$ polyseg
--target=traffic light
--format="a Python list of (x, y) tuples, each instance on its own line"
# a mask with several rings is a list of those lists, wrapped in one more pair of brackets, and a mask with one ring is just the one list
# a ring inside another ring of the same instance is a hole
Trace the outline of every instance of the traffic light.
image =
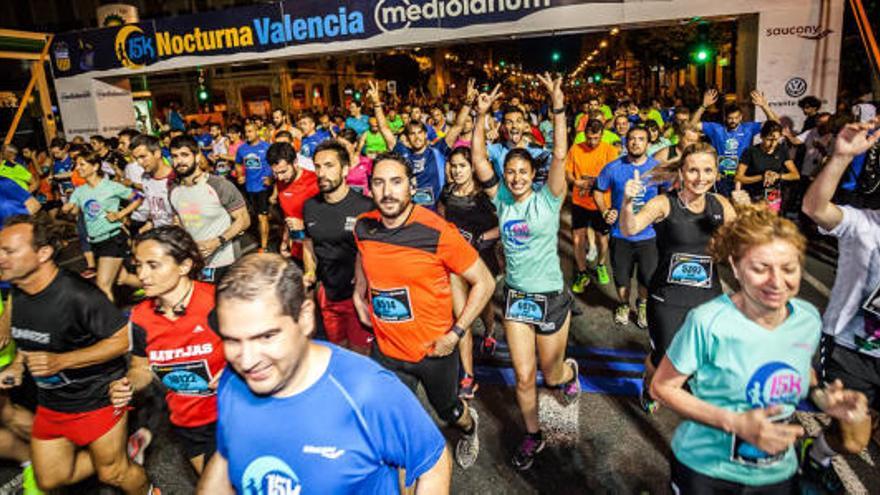
[(602, 78), (602, 74), (597, 72), (598, 73), (595, 73), (593, 77), (593, 81), (597, 83), (601, 82)]
[(703, 64), (709, 62), (713, 57), (713, 51), (710, 45), (702, 43), (695, 46), (691, 52), (691, 57), (694, 62), (698, 64)]
[(506, 62), (504, 60), (500, 60), (499, 62), (499, 66), (502, 68), (504, 68), (506, 66)]
[(354, 94), (354, 98), (356, 101), (360, 101), (362, 97), (362, 93), (360, 91), (356, 91)]
[(552, 51), (551, 59), (553, 62), (557, 62), (561, 59), (561, 55), (560, 52), (556, 51), (554, 51), (553, 53)]
[(204, 103), (208, 101), (209, 95), (208, 91), (203, 87), (199, 89), (197, 96), (200, 103)]

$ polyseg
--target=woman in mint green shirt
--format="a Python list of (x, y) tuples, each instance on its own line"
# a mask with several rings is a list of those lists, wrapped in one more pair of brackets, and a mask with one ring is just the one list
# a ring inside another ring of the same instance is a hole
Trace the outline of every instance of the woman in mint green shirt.
[(545, 184), (535, 192), (533, 184), (537, 168), (531, 155), (526, 149), (511, 149), (503, 162), (503, 184), (499, 180), (488, 158), (486, 143), (486, 122), (493, 103), (500, 97), (498, 85), (490, 94), (480, 94), (472, 147), (472, 160), (479, 180), (497, 210), (506, 261), (504, 328), (516, 376), (516, 395), (526, 428), (526, 435), (513, 457), (513, 465), (522, 471), (531, 467), (536, 454), (544, 448), (544, 441), (539, 428), (536, 376), (539, 367), (548, 386), (560, 390), (560, 400), (566, 404), (574, 403), (580, 392), (577, 364), (573, 359), (564, 360), (571, 315), (572, 297), (565, 291), (557, 248), (560, 210), (567, 190), (564, 167), (567, 145), (565, 107), (561, 78), (553, 79), (547, 74), (539, 78), (550, 95), (554, 129), (553, 157)]
[(652, 382), (651, 395), (684, 417), (672, 440), (672, 486), (675, 493), (796, 493), (798, 460), (793, 444), (805, 433), (802, 427), (792, 422), (795, 407), (813, 391), (812, 398), (823, 411), (840, 422), (844, 435), (864, 447), (871, 433), (866, 399), (862, 393), (846, 390), (839, 381), (823, 389), (811, 388), (818, 382), (810, 365), (821, 335), (821, 318), (814, 306), (795, 297), (799, 290), (806, 240), (791, 221), (778, 217), (763, 205), (742, 208), (736, 220), (717, 229), (708, 249), (716, 262), (729, 261), (741, 288), (732, 295), (723, 294), (691, 310), (666, 353)]
[[(63, 212), (75, 215), (82, 211), (90, 244), (97, 260), (96, 285), (113, 301), (112, 288), (117, 279), (125, 256), (128, 250), (128, 237), (123, 229), (123, 220), (139, 206), (143, 200), (141, 195), (132, 189), (104, 176), (101, 159), (96, 153), (92, 152), (77, 156), (76, 171), (86, 182), (75, 189), (66, 205), (62, 208)], [(128, 201), (128, 206), (120, 208), (123, 201)]]

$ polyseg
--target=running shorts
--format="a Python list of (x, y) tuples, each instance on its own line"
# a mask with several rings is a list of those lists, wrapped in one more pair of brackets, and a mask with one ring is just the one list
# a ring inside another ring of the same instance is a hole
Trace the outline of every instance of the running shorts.
[(32, 437), (39, 440), (52, 440), (60, 438), (65, 438), (79, 447), (84, 447), (99, 439), (108, 432), (121, 420), (126, 416), (126, 409), (118, 409), (111, 405), (95, 410), (77, 413), (68, 413), (55, 411), (41, 406), (37, 407), (32, 428)]
[(550, 335), (560, 330), (565, 323), (571, 311), (573, 297), (565, 290), (542, 293), (530, 293), (522, 292), (512, 288), (505, 284), (504, 288), (505, 294), (505, 304), (503, 310), (505, 320), (514, 321), (531, 325), (537, 334)]
[(634, 265), (638, 264), (637, 281), (644, 287), (648, 287), (654, 272), (658, 264), (658, 251), (656, 245), (656, 239), (651, 239), (635, 242), (612, 237), (611, 242), (611, 261), (614, 278), (617, 287), (629, 287), (634, 270)]

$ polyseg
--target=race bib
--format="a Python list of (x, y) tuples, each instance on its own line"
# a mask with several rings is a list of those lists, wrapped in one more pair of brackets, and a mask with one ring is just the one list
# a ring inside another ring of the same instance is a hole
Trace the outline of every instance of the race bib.
[(764, 190), (764, 198), (767, 203), (769, 208), (774, 212), (779, 213), (781, 209), (782, 201), (782, 193), (781, 188), (777, 187), (772, 187)]
[[(762, 468), (772, 466), (784, 459), (787, 450), (775, 455), (771, 455), (764, 451), (740, 438), (733, 433), (731, 436), (731, 449), (730, 460), (736, 463), (754, 467)], [(782, 404), (784, 408), (784, 412), (770, 419), (773, 423), (787, 423), (792, 420), (795, 410), (795, 406), (788, 404)]]
[(432, 206), (435, 204), (434, 197), (433, 188), (418, 188), (412, 198), (413, 202), (419, 205), (428, 205)]
[(531, 324), (535, 324), (539, 325), (544, 323), (546, 319), (548, 304), (547, 296), (540, 294), (531, 294), (525, 293), (508, 288), (506, 302), (505, 319)]
[(203, 268), (201, 273), (201, 277), (200, 277), (203, 282), (215, 282), (215, 276), (216, 272), (215, 268), (208, 267)]
[(720, 156), (719, 159), (719, 170), (722, 175), (727, 176), (734, 176), (738, 165), (738, 161), (736, 157), (728, 156)]
[(667, 283), (708, 289), (712, 287), (712, 278), (713, 262), (711, 257), (681, 253), (676, 253), (672, 255), (667, 279)]
[(39, 377), (33, 376), (35, 382), (38, 387), (44, 389), (57, 389), (65, 386), (71, 383), (71, 379), (70, 381), (62, 371), (57, 374), (45, 377)]
[(187, 395), (204, 396), (211, 395), (215, 392), (208, 387), (212, 377), (205, 359), (199, 361), (168, 364), (154, 364), (151, 366), (152, 370), (166, 388), (175, 393), (183, 395)]
[(374, 315), (381, 320), (388, 322), (400, 322), (411, 321), (413, 317), (410, 294), (408, 288), (398, 288), (400, 289), (381, 290), (371, 289), (371, 302)]

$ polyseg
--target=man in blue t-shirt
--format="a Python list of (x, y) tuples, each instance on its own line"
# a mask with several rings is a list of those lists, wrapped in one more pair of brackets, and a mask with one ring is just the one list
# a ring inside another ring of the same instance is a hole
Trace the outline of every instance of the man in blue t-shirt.
[(25, 214), (24, 215), (36, 213), (40, 208), (40, 204), (29, 192), (22, 188), (12, 180), (4, 177), (0, 177), (0, 228), (8, 217)]
[(414, 203), (434, 210), (444, 186), (446, 174), (445, 169), (446, 157), (461, 134), (466, 119), (470, 118), (470, 110), (478, 94), (471, 79), (469, 83), (464, 104), (458, 114), (454, 125), (448, 129), (447, 136), (430, 145), (427, 126), (420, 121), (411, 120), (404, 125), (405, 144), (402, 138), (400, 142), (390, 128), (384, 113), (377, 84), (371, 80), (367, 96), (373, 103), (379, 127), (389, 149), (403, 157), (411, 168), (416, 181), (416, 189), (412, 197)]
[(405, 470), (405, 486), (416, 484), (416, 493), (448, 493), (452, 467), (443, 436), (415, 397), (392, 373), (367, 358), (330, 344), (311, 342), (309, 336), (315, 327), (315, 302), (305, 298), (300, 268), (276, 254), (256, 254), (245, 257), (232, 267), (216, 291), (216, 327), (223, 340), (225, 354), (231, 369), (220, 376), (218, 390), (217, 450), (202, 474), (197, 493), (221, 494), (280, 493), (346, 494), (351, 493), (398, 493), (399, 470)]
[(246, 123), (245, 128), (245, 135), (246, 141), (238, 148), (235, 159), (238, 169), (238, 184), (244, 184), (248, 199), (258, 218), (260, 238), (260, 249), (265, 250), (268, 244), (269, 228), (268, 214), (269, 206), (270, 188), (272, 172), (266, 158), (266, 153), (270, 145), (259, 137), (258, 127), (253, 123)]
[(332, 135), (325, 129), (316, 127), (315, 117), (312, 113), (306, 112), (301, 114), (297, 122), (297, 126), (302, 133), (301, 144), (299, 154), (310, 159), (313, 158), (314, 152), (318, 145), (327, 140), (332, 139)]
[(525, 148), (533, 158), (536, 168), (533, 183), (533, 189), (537, 191), (542, 187), (546, 181), (552, 159), (552, 151), (538, 145), (531, 144), (527, 138), (531, 135), (530, 126), (523, 108), (517, 105), (508, 105), (501, 110), (502, 116), (502, 129), (505, 140), (487, 145), (488, 155), (496, 174), (500, 178), (504, 176), (503, 172), (504, 162), (509, 151), (514, 148)]
[[(725, 120), (724, 125), (712, 122), (700, 122), (706, 109), (714, 104), (718, 98), (718, 90), (710, 89), (704, 94), (703, 103), (691, 117), (690, 123), (700, 128), (718, 152), (719, 179), (717, 185), (718, 193), (729, 197), (735, 186), (734, 177), (743, 152), (752, 144), (754, 137), (760, 133), (762, 124), (758, 122), (743, 122), (743, 111), (735, 102), (725, 107)], [(779, 117), (770, 107), (762, 92), (755, 90), (750, 93), (752, 103), (761, 109), (769, 120), (779, 122)]]
[(349, 111), (350, 115), (345, 119), (345, 128), (349, 128), (355, 131), (359, 136), (368, 130), (369, 128), (368, 116), (362, 114), (362, 108), (360, 103), (354, 100), (349, 103)]
[(71, 176), (75, 166), (74, 162), (69, 154), (69, 146), (65, 139), (57, 137), (50, 142), (49, 150), (54, 160), (52, 172), (50, 176), (58, 192), (65, 201), (72, 194), (74, 187), (71, 180)]
[[(629, 305), (631, 280), (634, 269), (634, 265), (638, 264), (637, 277), (639, 288), (637, 307), (637, 325), (642, 328), (647, 328), (647, 288), (658, 262), (658, 255), (653, 224), (632, 236), (623, 236), (619, 221), (619, 213), (623, 206), (625, 187), (628, 180), (635, 178), (636, 171), (644, 185), (643, 193), (633, 198), (633, 210), (636, 214), (645, 204), (658, 194), (659, 185), (644, 176), (658, 164), (657, 160), (647, 155), (648, 131), (642, 127), (634, 127), (627, 132), (626, 139), (627, 154), (610, 163), (603, 168), (596, 181), (593, 197), (606, 222), (611, 225), (611, 263), (617, 290), (620, 301), (614, 316), (615, 323), (625, 325), (629, 323), (630, 309)], [(603, 193), (611, 190), (611, 205), (607, 205)]]

